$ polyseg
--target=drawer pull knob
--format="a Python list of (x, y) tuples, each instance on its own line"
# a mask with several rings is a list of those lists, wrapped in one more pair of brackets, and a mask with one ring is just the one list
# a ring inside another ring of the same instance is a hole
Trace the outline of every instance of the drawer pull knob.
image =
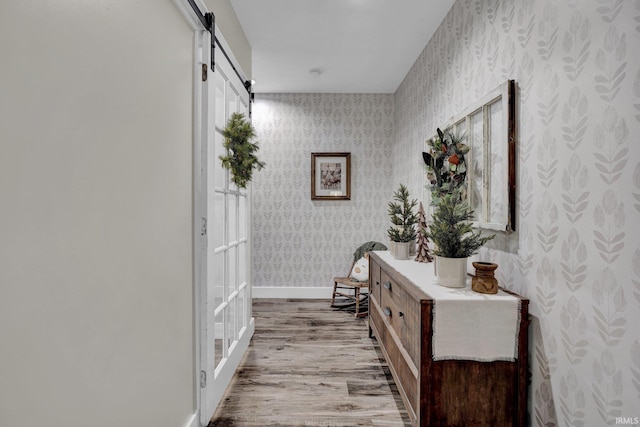
[(384, 309), (384, 313), (385, 315), (390, 317), (391, 315), (391, 311), (389, 307), (387, 307)]
[(398, 313), (399, 318), (400, 317), (404, 317), (404, 313), (400, 311)]
[(390, 290), (391, 290), (391, 282), (388, 281), (383, 284), (383, 285), (385, 289)]

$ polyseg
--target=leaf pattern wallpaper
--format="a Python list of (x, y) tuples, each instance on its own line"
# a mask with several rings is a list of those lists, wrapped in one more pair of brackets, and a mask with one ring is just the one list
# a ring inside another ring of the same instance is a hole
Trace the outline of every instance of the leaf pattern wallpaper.
[[(329, 94), (257, 94), (253, 117), (267, 164), (254, 183), (254, 287), (331, 287), (331, 277), (346, 270), (345, 260), (361, 241), (386, 238), (386, 205), (398, 183), (407, 184), (412, 196), (423, 200), (425, 180), (421, 154), (425, 139), (452, 117), (509, 78), (517, 81), (517, 158), (516, 233), (500, 233), (478, 256), (500, 264), (496, 274), (501, 283), (531, 300), (529, 418), (532, 426), (596, 426), (621, 424), (624, 419), (640, 416), (640, 137), (640, 0), (458, 0), (393, 95)], [(310, 153), (314, 151), (351, 151), (353, 158), (352, 200), (348, 202), (312, 203), (309, 196)]]
[[(383, 94), (256, 94), (252, 117), (261, 149), (260, 157), (266, 164), (253, 181), (253, 287), (320, 287), (333, 286), (332, 278), (349, 273), (353, 253), (360, 244), (372, 240), (385, 242), (387, 225), (386, 200), (381, 206), (381, 198), (391, 198), (393, 184), (392, 175), (393, 95)], [(327, 201), (311, 200), (311, 152), (351, 152), (351, 200)]]
[[(529, 409), (532, 426), (588, 426), (615, 425), (617, 417), (640, 417), (640, 336), (634, 326), (640, 324), (640, 55), (640, 1), (622, 0), (458, 0), (395, 94), (394, 182), (405, 181), (414, 194), (424, 187), (424, 173), (418, 157), (425, 138), (478, 97), (510, 78), (518, 83), (517, 192), (517, 231), (510, 234), (501, 233), (479, 255), (500, 265), (496, 273), (502, 284), (530, 298), (532, 318), (530, 355), (532, 378)], [(505, 55), (496, 54), (496, 44)]]

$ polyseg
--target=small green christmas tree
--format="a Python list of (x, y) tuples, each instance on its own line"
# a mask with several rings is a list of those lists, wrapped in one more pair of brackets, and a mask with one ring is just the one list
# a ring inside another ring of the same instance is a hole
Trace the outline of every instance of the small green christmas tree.
[(437, 245), (437, 249), (434, 251), (435, 255), (450, 258), (463, 258), (468, 257), (474, 254), (488, 241), (494, 238), (495, 235), (482, 237), (479, 231), (474, 233), (472, 225), (469, 221), (473, 219), (473, 210), (471, 210), (467, 202), (462, 200), (454, 194), (448, 194), (442, 197), (433, 214), (433, 220), (428, 231), (424, 234), (429, 238)]
[(251, 181), (253, 168), (262, 169), (265, 164), (257, 159), (255, 153), (259, 148), (258, 142), (250, 142), (255, 136), (255, 132), (252, 126), (241, 113), (233, 113), (227, 124), (223, 132), (223, 136), (225, 137), (224, 146), (228, 151), (226, 156), (220, 156), (223, 167), (231, 170), (232, 174), (232, 181), (240, 188), (246, 188), (247, 183)]
[(393, 197), (396, 202), (389, 202), (388, 207), (388, 213), (391, 219), (392, 225), (387, 232), (389, 239), (395, 242), (410, 242), (416, 239), (416, 231), (414, 226), (417, 222), (417, 216), (413, 211), (417, 203), (416, 199), (409, 201), (409, 190), (401, 183), (399, 189), (394, 193)]

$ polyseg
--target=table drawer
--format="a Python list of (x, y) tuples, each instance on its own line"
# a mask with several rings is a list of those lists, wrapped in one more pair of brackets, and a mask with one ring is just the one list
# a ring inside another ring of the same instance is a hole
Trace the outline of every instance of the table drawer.
[(381, 280), (380, 282), (381, 269), (379, 265), (374, 261), (370, 259), (369, 264), (369, 285), (370, 298), (375, 299), (380, 304)]
[(410, 356), (415, 365), (419, 365), (420, 360), (421, 330), (420, 302), (412, 298), (410, 294), (403, 289), (402, 285), (393, 280), (382, 271), (381, 274), (381, 292), (380, 305), (384, 312), (386, 310), (387, 321), (391, 326), (400, 338), (402, 345)]
[(418, 378), (418, 374), (417, 369), (414, 364), (409, 358), (400, 341), (400, 338), (388, 323), (389, 317), (385, 311), (388, 307), (379, 307), (374, 303), (370, 312), (370, 319), (373, 323), (377, 333), (376, 337), (380, 344), (406, 408), (413, 424), (416, 424), (419, 411)]

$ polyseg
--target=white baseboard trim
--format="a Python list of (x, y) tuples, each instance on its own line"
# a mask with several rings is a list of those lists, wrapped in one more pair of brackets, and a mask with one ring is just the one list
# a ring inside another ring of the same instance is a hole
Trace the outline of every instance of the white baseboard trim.
[(200, 427), (200, 425), (198, 422), (198, 412), (192, 414), (184, 425), (184, 427)]
[(252, 296), (254, 299), (261, 298), (280, 298), (285, 299), (289, 298), (294, 299), (331, 299), (333, 288), (331, 287), (252, 287)]

